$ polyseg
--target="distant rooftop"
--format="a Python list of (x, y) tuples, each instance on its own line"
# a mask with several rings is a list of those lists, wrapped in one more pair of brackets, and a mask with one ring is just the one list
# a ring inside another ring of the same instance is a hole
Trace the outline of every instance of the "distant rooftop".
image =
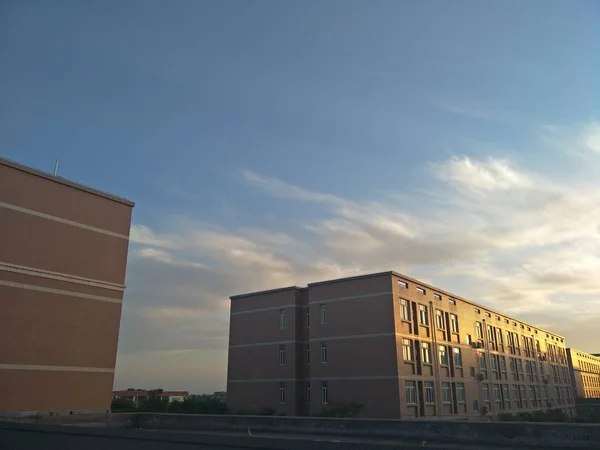
[(0, 157), (0, 165), (3, 165), (40, 177), (95, 195), (111, 200), (133, 207), (135, 203), (125, 198), (119, 197), (82, 184), (71, 181), (59, 176), (55, 176), (49, 173), (38, 170), (4, 158)]

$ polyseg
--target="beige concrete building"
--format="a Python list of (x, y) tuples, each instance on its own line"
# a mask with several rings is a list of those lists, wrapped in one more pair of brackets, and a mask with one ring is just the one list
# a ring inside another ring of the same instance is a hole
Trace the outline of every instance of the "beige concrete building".
[(568, 348), (567, 353), (572, 385), (575, 395), (579, 398), (600, 398), (600, 356), (593, 354), (589, 354), (585, 352), (570, 348)]
[(378, 418), (475, 418), (507, 412), (523, 412), (556, 408), (571, 410), (574, 402), (563, 337), (395, 272), (380, 273), (309, 284), (306, 288), (292, 287), (231, 297), (230, 335), (228, 377), (228, 408), (240, 412), (257, 412), (268, 409), (277, 414), (296, 415), (320, 414), (336, 405), (362, 404), (358, 416)]
[(133, 203), (129, 201), (0, 158), (0, 414), (41, 414), (106, 412), (110, 407), (125, 277), (130, 225)]

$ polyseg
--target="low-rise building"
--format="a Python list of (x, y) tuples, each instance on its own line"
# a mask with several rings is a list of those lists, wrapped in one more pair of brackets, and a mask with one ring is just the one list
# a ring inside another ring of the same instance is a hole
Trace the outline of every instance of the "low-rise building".
[(567, 361), (564, 337), (396, 272), (385, 272), (309, 284), (305, 287), (291, 287), (241, 295), (231, 297), (227, 396), (229, 411), (244, 413), (266, 411), (288, 415), (325, 415), (332, 407), (356, 410), (359, 417), (382, 418), (439, 418), (460, 419), (519, 412), (541, 411), (554, 408), (572, 412), (574, 401)]
[(113, 399), (129, 399), (138, 404), (147, 400), (152, 397), (171, 402), (174, 401), (182, 401), (189, 395), (189, 391), (166, 391), (138, 389), (129, 389), (123, 390), (113, 391)]

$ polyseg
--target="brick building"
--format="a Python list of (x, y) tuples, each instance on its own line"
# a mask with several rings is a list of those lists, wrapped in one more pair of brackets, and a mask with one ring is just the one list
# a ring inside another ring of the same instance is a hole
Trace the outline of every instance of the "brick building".
[(111, 400), (128, 249), (132, 202), (4, 159), (0, 159), (0, 414), (65, 413), (88, 413), (109, 410)]
[(559, 408), (570, 411), (574, 403), (563, 337), (397, 273), (380, 273), (309, 284), (307, 288), (291, 287), (231, 297), (228, 373), (228, 408), (240, 412), (257, 412), (268, 409), (278, 414), (295, 415), (319, 414), (335, 405), (362, 404), (358, 416), (378, 418), (415, 418), (420, 417), (461, 418)]

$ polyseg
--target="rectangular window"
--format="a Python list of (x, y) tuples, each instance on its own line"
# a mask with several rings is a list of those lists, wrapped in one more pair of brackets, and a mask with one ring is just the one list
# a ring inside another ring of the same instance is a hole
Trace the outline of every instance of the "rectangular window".
[(442, 385), (442, 397), (443, 403), (452, 403), (451, 386), (449, 382), (448, 382), (443, 382)]
[(279, 364), (281, 365), (285, 365), (285, 345), (280, 345), (279, 348)]
[(411, 340), (407, 339), (403, 339), (402, 341), (402, 345), (403, 357), (404, 361), (414, 361), (413, 348), (413, 343)]
[(514, 374), (516, 372), (515, 359), (511, 357), (510, 356), (509, 361), (510, 372)]
[(329, 403), (328, 390), (328, 386), (326, 382), (323, 382), (321, 388), (321, 399), (323, 404), (327, 404)]
[(438, 346), (439, 362), (442, 365), (448, 365), (448, 358), (447, 347), (442, 345)]
[(321, 363), (327, 363), (328, 359), (327, 344), (325, 343), (321, 343)]
[(280, 403), (283, 404), (285, 403), (285, 388), (283, 384), (280, 384), (280, 389), (279, 387), (280, 393)]
[(310, 310), (307, 310), (306, 313), (306, 322), (307, 328), (310, 328)]
[(487, 367), (485, 355), (484, 353), (479, 353), (480, 370), (483, 370), (481, 371), (487, 370)]
[(483, 393), (483, 397), (485, 402), (489, 402), (490, 401), (490, 397), (489, 386), (490, 385), (484, 384), (482, 386)]
[(327, 306), (325, 305), (321, 305), (320, 310), (320, 321), (321, 325), (325, 325), (327, 322)]
[(513, 400), (518, 401), (519, 399), (519, 389), (518, 385), (513, 385), (512, 393), (513, 395)]
[(476, 322), (475, 325), (476, 331), (476, 335), (478, 339), (483, 339), (483, 336), (482, 325), (480, 322)]
[(453, 299), (449, 299), (449, 304), (452, 305), (456, 305), (456, 301)]
[(491, 370), (496, 371), (498, 370), (497, 363), (496, 355), (490, 355)]
[(451, 331), (454, 333), (458, 333), (459, 331), (458, 323), (458, 319), (456, 315), (452, 314), (450, 314), (450, 319)]
[(497, 340), (498, 344), (503, 344), (503, 337), (502, 330), (499, 328), (497, 328)]
[(307, 363), (309, 366), (311, 362), (310, 345), (308, 345), (307, 350)]
[(534, 398), (533, 389), (531, 386), (528, 386), (528, 397), (529, 401), (533, 401)]
[(462, 358), (461, 349), (459, 348), (453, 348), (453, 358), (455, 367), (461, 367), (462, 365)]
[(286, 314), (285, 309), (281, 309), (280, 312), (280, 327), (281, 329), (285, 329), (286, 325)]
[(487, 328), (488, 336), (488, 340), (493, 342), (494, 340), (495, 334), (492, 326), (488, 325)]
[(519, 374), (523, 375), (523, 366), (522, 361), (521, 359), (517, 359), (517, 367)]
[(500, 364), (500, 368), (502, 372), (506, 372), (507, 368), (506, 367), (506, 360), (504, 356), (499, 356)]
[(431, 362), (431, 351), (430, 344), (426, 342), (422, 342), (422, 362), (425, 364), (430, 364)]
[(416, 382), (414, 381), (406, 381), (406, 403), (409, 404), (416, 404), (417, 402), (416, 387)]
[(407, 283), (403, 281), (399, 280), (397, 281), (398, 287), (406, 289), (407, 287), (408, 289), (408, 283)]
[(441, 295), (433, 293), (435, 294), (433, 294), (434, 298), (434, 299), (439, 300), (441, 301), (442, 299)]
[(489, 312), (485, 312), (485, 316), (489, 318), (491, 318), (491, 314)]
[(477, 314), (480, 314), (480, 309), (476, 308), (474, 308), (474, 312)]
[(423, 325), (428, 326), (429, 324), (428, 310), (427, 306), (423, 305), (419, 305), (419, 311), (420, 323)]
[(436, 325), (438, 329), (445, 329), (444, 322), (444, 315), (442, 311), (438, 310), (436, 310)]
[(308, 403), (312, 402), (311, 401), (311, 388), (309, 383), (307, 386), (306, 394), (307, 402)]
[(465, 387), (464, 383), (460, 382), (462, 383), (456, 383), (456, 394), (458, 403), (466, 403)]
[(494, 396), (495, 401), (498, 402), (502, 399), (500, 397), (500, 393), (499, 384), (498, 386), (497, 384), (493, 386)]
[(434, 403), (435, 401), (434, 385), (433, 382), (427, 381), (423, 383), (424, 387), (425, 401), (425, 403)]
[(417, 287), (416, 289), (417, 293), (422, 295), (426, 294), (426, 290), (422, 288)]
[(404, 299), (400, 299), (401, 309), (401, 316), (402, 320), (409, 321), (411, 320), (410, 307), (410, 302)]

